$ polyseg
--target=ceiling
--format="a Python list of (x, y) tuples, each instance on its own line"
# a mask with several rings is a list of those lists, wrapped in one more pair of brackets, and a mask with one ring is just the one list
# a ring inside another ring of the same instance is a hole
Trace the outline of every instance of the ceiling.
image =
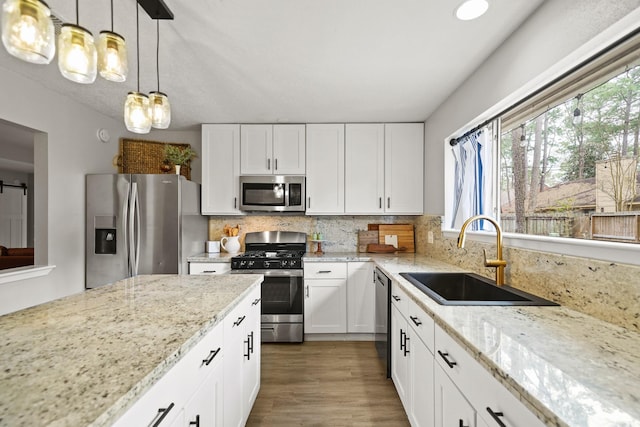
[[(491, 0), (488, 12), (478, 20), (462, 22), (454, 17), (454, 10), (461, 0), (165, 0), (176, 19), (160, 22), (160, 90), (168, 94), (172, 107), (172, 130), (196, 129), (200, 123), (287, 123), (336, 122), (424, 121), (447, 96), (541, 4), (543, 0)], [(124, 100), (128, 91), (136, 90), (135, 5), (133, 0), (114, 1), (114, 31), (124, 35), (129, 47), (129, 77), (126, 83), (107, 82), (99, 77), (93, 85), (75, 84), (62, 77), (57, 68), (57, 58), (47, 66), (26, 63), (12, 57), (0, 48), (0, 66), (42, 83), (51, 89), (74, 99), (118, 120), (122, 120)], [(157, 89), (155, 70), (155, 22), (140, 8), (140, 90), (145, 93)], [(79, 1), (80, 24), (97, 36), (100, 31), (110, 29), (109, 0)], [(54, 14), (66, 22), (75, 22), (75, 2), (68, 0), (46, 0)]]

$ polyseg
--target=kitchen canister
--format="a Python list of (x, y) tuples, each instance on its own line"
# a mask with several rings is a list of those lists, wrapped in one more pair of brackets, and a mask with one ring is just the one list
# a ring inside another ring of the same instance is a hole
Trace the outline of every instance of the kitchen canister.
[(218, 241), (206, 241), (206, 247), (205, 249), (207, 253), (219, 253), (220, 251), (220, 242)]

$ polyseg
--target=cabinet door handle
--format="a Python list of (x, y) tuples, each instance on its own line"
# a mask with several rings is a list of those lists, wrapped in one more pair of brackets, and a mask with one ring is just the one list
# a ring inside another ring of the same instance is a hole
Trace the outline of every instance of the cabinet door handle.
[(449, 356), (449, 354), (447, 353), (443, 353), (439, 350), (438, 349), (438, 353), (449, 367), (452, 368), (456, 365), (457, 365), (457, 362), (453, 361), (450, 361), (447, 356)]
[(252, 302), (252, 306), (254, 306), (258, 304), (261, 300), (261, 298), (258, 298)]
[(239, 317), (237, 321), (234, 322), (233, 326), (238, 326), (242, 323), (246, 316), (241, 316), (243, 317)]
[(271, 170), (271, 159), (267, 159), (267, 169), (270, 170)]
[(277, 171), (278, 169), (278, 164), (277, 157), (274, 161), (275, 167), (274, 169)]
[(306, 296), (308, 299), (309, 295), (309, 287), (308, 285), (304, 288), (306, 288)]
[(404, 350), (405, 348), (406, 343), (405, 340), (406, 334), (401, 328), (400, 330), (400, 350)]
[(306, 207), (311, 208), (311, 199), (312, 198), (308, 197), (308, 206)]
[(166, 408), (160, 408), (159, 407), (158, 412), (150, 424), (153, 427), (158, 427), (160, 424), (168, 414), (174, 407), (175, 406), (173, 402)]
[(416, 326), (418, 326), (422, 325), (422, 323), (417, 316), (410, 316), (410, 318)]
[(387, 200), (387, 208), (390, 208), (390, 197), (388, 197)]
[(196, 415), (195, 421), (191, 421), (189, 422), (189, 426), (193, 426), (192, 425), (196, 427), (200, 427), (199, 416), (200, 415)]
[(202, 360), (202, 363), (207, 366), (210, 364), (220, 351), (221, 349), (219, 346), (219, 348), (215, 350), (211, 350), (208, 357), (207, 358)]
[(379, 197), (379, 209), (382, 209), (382, 199), (383, 198)]
[(459, 419), (459, 427), (468, 427), (470, 426), (465, 426), (463, 420), (461, 419)]
[(234, 209), (237, 209), (237, 197), (234, 197)]
[(399, 296), (393, 295), (392, 296), (392, 297), (396, 302), (401, 301), (401, 298), (397, 297)]
[(410, 339), (405, 332), (405, 336), (404, 353), (404, 357), (406, 357), (410, 352), (408, 348), (408, 343), (406, 342), (411, 340)]
[(500, 427), (506, 427), (506, 425), (502, 422), (503, 421), (499, 418), (504, 416), (504, 412), (495, 412), (489, 407), (486, 408), (487, 411)]

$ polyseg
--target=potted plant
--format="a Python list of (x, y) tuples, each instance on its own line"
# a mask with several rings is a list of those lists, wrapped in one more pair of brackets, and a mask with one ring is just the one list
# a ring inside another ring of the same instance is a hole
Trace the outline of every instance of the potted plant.
[(180, 170), (182, 165), (188, 165), (193, 158), (197, 157), (197, 153), (189, 146), (182, 148), (178, 146), (174, 145), (166, 144), (164, 150), (165, 160), (170, 162), (174, 164), (176, 169), (176, 174), (180, 174)]

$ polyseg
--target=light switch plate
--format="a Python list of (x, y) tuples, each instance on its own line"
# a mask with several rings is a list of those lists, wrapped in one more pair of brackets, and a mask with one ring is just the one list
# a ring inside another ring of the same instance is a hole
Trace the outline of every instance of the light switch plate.
[(398, 236), (396, 235), (385, 235), (385, 244), (389, 244), (394, 246), (396, 249), (398, 246)]

